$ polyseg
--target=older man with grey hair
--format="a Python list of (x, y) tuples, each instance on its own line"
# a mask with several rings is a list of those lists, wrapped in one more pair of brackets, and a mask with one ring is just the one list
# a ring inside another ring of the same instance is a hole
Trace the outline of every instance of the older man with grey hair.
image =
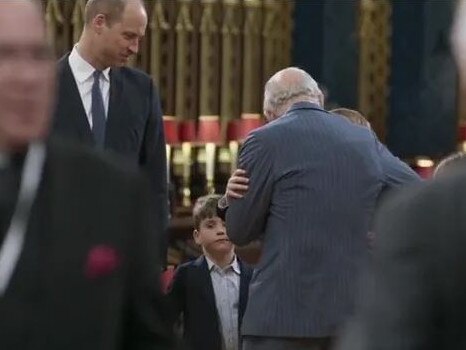
[(322, 108), (323, 95), (314, 79), (301, 69), (291, 67), (278, 72), (265, 84), (264, 113), (269, 123), (249, 135), (241, 151), (239, 164), (249, 178), (248, 189), (240, 199), (230, 198), (226, 218), (228, 235), (235, 244), (244, 245), (258, 238), (263, 237), (263, 253), (251, 280), (249, 300), (242, 327), (244, 350), (257, 350), (328, 349), (338, 329), (352, 312), (356, 292), (355, 285), (361, 268), (367, 261), (368, 253), (366, 237), (378, 197), (383, 189), (418, 180), (418, 176), (380, 144), (371, 130), (355, 125), (343, 118), (334, 118)]

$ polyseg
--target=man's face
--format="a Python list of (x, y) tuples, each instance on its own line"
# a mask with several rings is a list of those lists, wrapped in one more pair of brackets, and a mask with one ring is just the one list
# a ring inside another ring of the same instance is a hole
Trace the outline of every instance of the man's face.
[(200, 222), (199, 229), (194, 231), (194, 238), (196, 243), (203, 246), (208, 252), (213, 253), (228, 253), (233, 249), (233, 245), (226, 235), (226, 230), (224, 221), (215, 215), (214, 217), (205, 219)]
[(98, 36), (100, 51), (100, 55), (99, 59), (104, 67), (120, 67), (126, 65), (131, 57), (138, 53), (140, 41), (144, 36), (147, 24), (147, 15), (143, 5), (136, 1), (129, 1), (126, 6), (123, 13), (121, 19), (109, 25), (105, 20), (100, 28), (100, 35)]
[(49, 49), (46, 43), (46, 34), (41, 17), (41, 13), (30, 1), (4, 0), (0, 2), (0, 147), (9, 149), (16, 148), (23, 148), (32, 141), (43, 138), (47, 134), (55, 88), (55, 65)]

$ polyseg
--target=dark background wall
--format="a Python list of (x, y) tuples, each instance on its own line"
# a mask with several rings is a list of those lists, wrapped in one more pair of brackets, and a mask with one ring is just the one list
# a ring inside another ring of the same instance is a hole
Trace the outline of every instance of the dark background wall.
[(327, 0), (317, 0), (313, 1), (297, 0), (295, 4), (295, 26), (293, 36), (293, 50), (292, 55), (294, 65), (303, 68), (313, 76), (328, 92), (328, 100), (339, 105), (353, 108), (357, 108), (357, 87), (358, 47), (357, 32), (355, 31), (357, 18), (357, 2), (353, 1)]
[(393, 32), (392, 43), (390, 112), (390, 117), (387, 122), (387, 144), (394, 152), (404, 156), (427, 155), (437, 157), (454, 150), (456, 142), (457, 116), (457, 86), (455, 66), (450, 53), (450, 31), (454, 2), (446, 0), (442, 1), (431, 0), (427, 1), (393, 1), (392, 24)]
[[(454, 6), (454, 0), (418, 0), (414, 1), (394, 0), (392, 4), (392, 18), (391, 69), (389, 105), (390, 109), (386, 124), (387, 144), (394, 153), (403, 157), (410, 157), (420, 155), (439, 157), (454, 150), (456, 142), (457, 116), (457, 87), (455, 67), (450, 53), (449, 34)], [(355, 0), (351, 1), (327, 0), (295, 0), (293, 44), (293, 64), (306, 70), (320, 83), (325, 86), (329, 94), (329, 101), (345, 107), (357, 108), (358, 94), (358, 36), (357, 31), (359, 2)]]

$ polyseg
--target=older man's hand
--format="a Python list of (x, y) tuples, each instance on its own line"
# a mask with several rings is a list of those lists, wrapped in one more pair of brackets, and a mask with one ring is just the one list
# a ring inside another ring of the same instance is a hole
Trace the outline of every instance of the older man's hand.
[(225, 195), (228, 198), (233, 198), (237, 199), (242, 198), (245, 193), (247, 192), (248, 188), (249, 179), (246, 175), (246, 171), (242, 169), (236, 169), (228, 181)]
[(242, 198), (247, 191), (248, 187), (249, 179), (247, 178), (245, 170), (241, 169), (236, 169), (229, 179), (227, 185), (226, 189), (225, 194), (220, 200), (218, 205), (220, 209), (225, 209), (229, 204), (229, 199), (238, 199)]

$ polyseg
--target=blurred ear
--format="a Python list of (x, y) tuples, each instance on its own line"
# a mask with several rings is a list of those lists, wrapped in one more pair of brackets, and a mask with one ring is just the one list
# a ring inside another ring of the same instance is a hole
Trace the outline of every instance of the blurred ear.
[(193, 229), (193, 238), (196, 244), (201, 245), (201, 240), (199, 231), (195, 229), (194, 231)]
[(104, 29), (105, 26), (107, 26), (107, 23), (106, 18), (104, 14), (98, 14), (98, 15), (94, 17), (93, 22), (92, 20), (93, 27), (96, 33), (101, 34)]

